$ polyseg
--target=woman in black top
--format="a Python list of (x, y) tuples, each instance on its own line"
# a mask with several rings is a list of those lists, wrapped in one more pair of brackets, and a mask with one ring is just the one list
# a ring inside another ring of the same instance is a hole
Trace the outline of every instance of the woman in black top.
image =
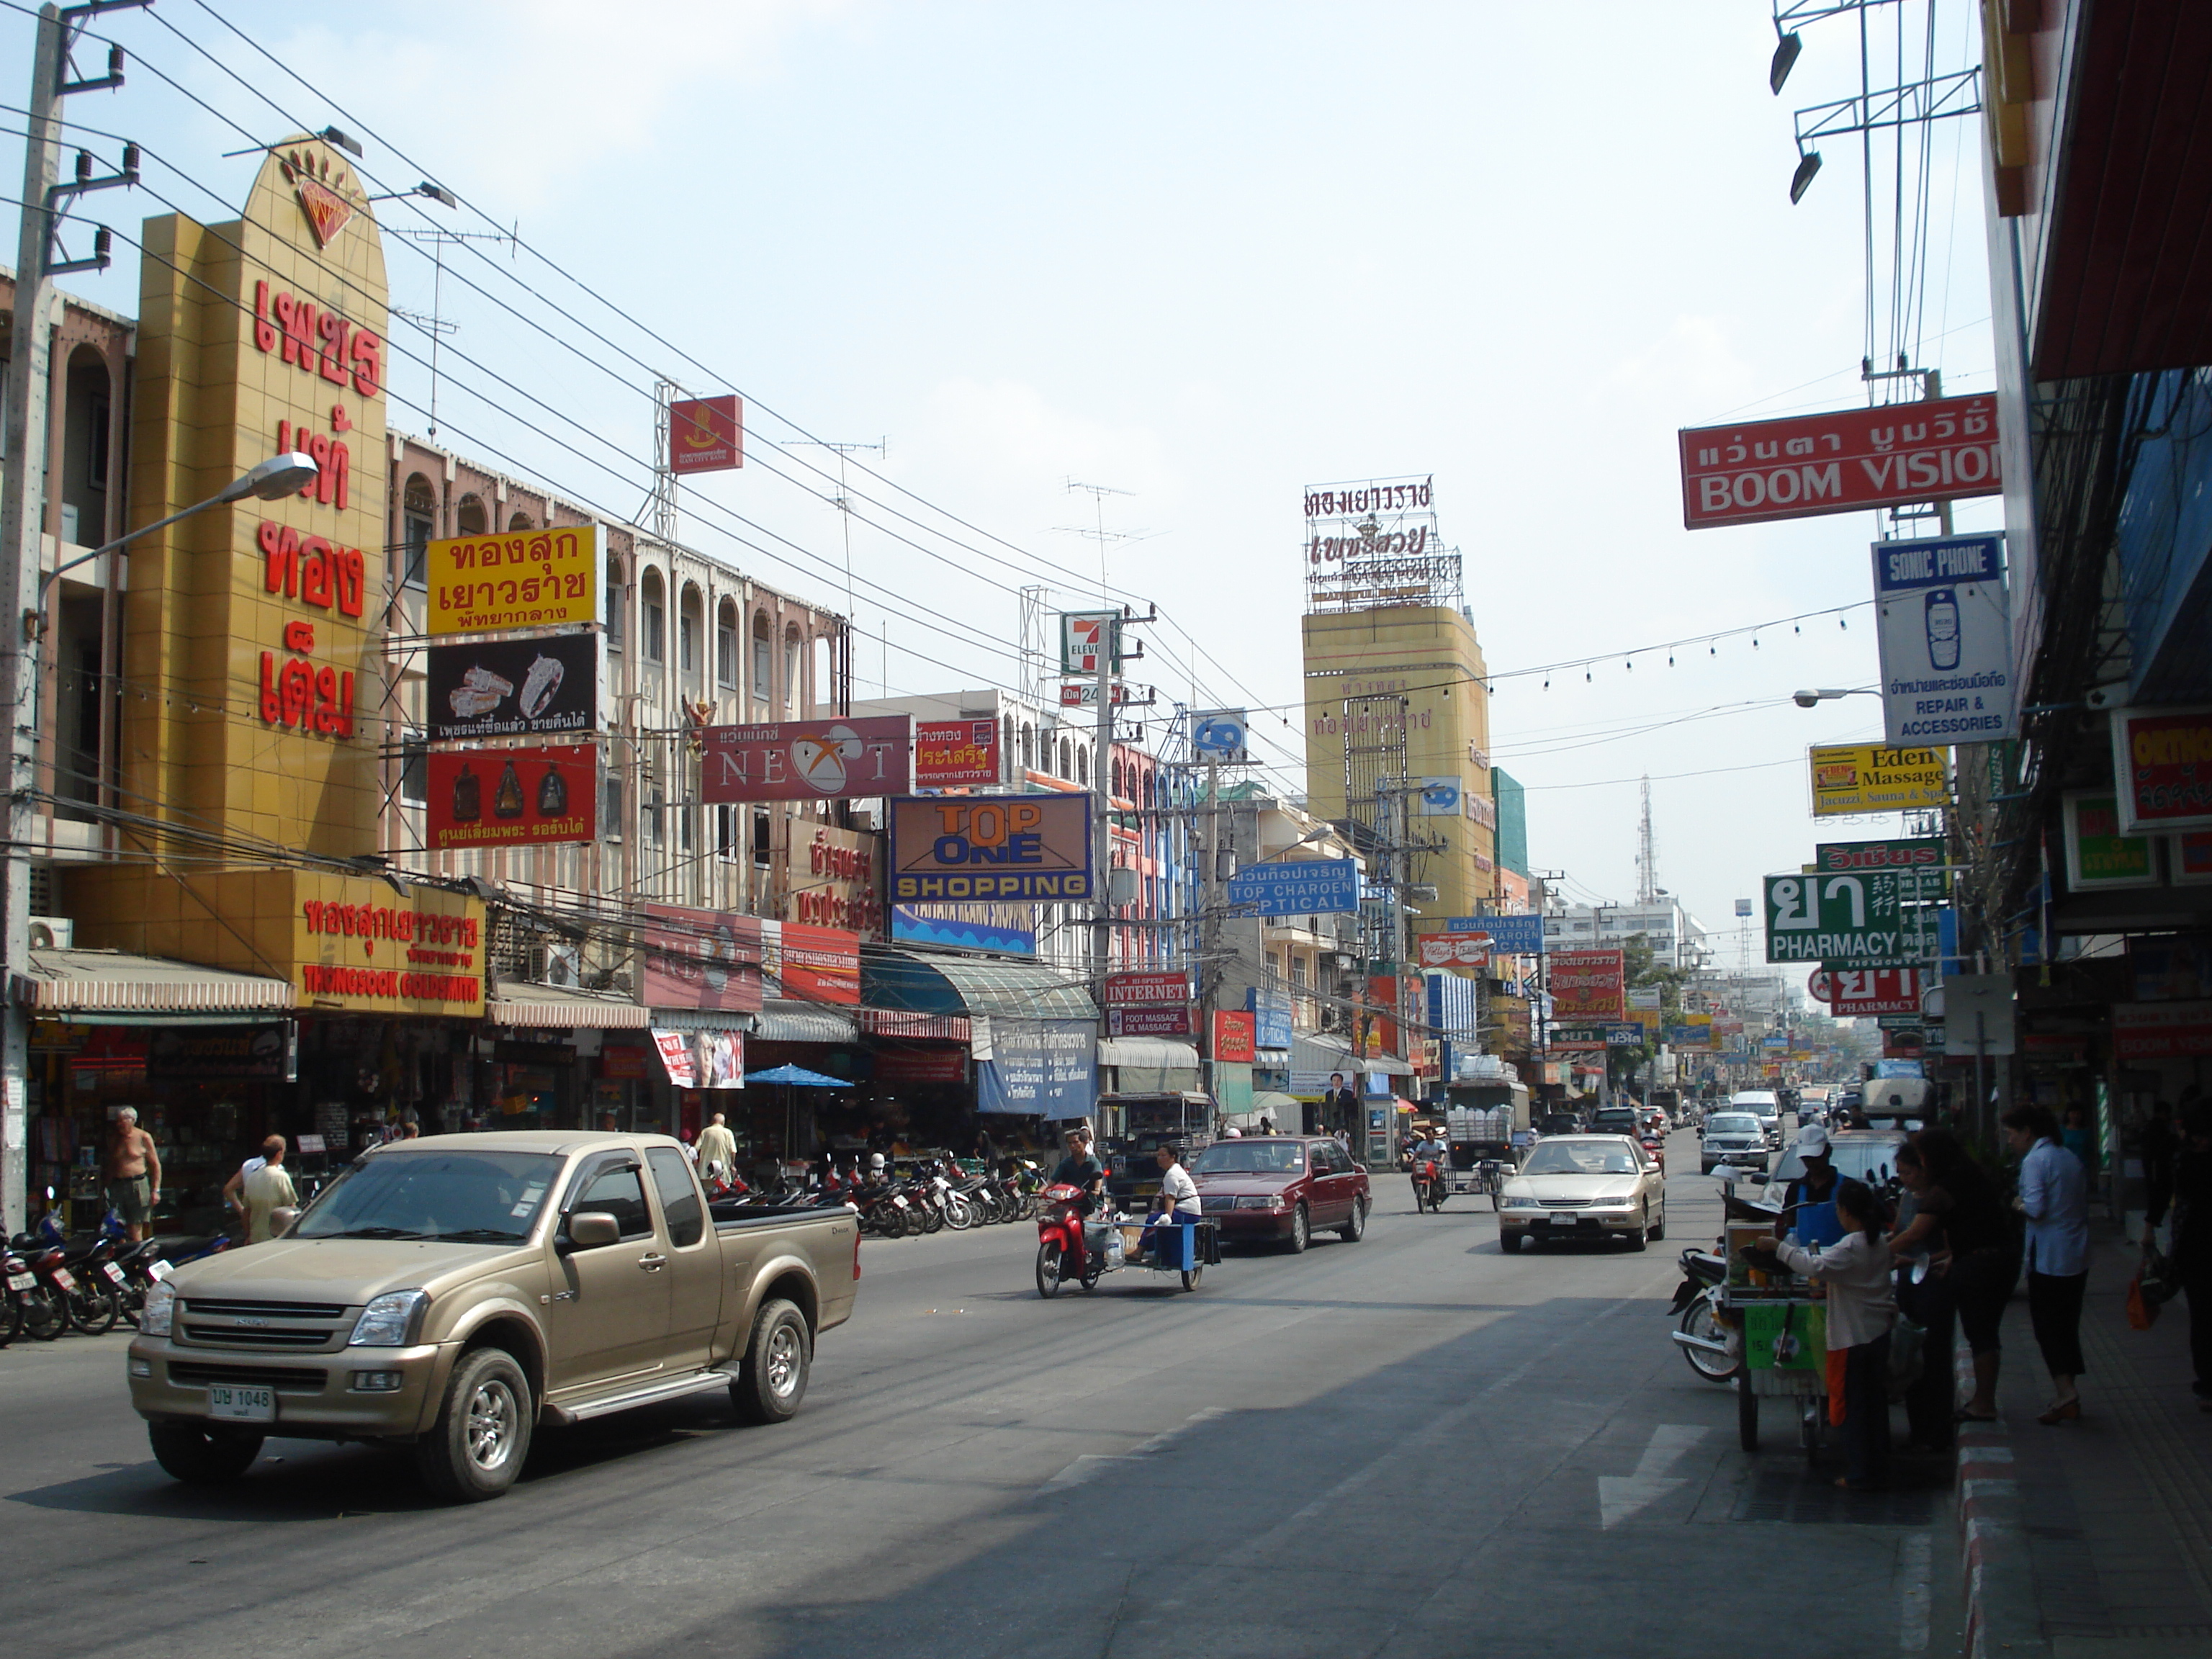
[(1897, 1263), (1896, 1294), (1899, 1315), (1923, 1328), (1923, 1367), (1905, 1397), (1911, 1450), (1948, 1452), (1953, 1445), (1955, 1389), (1951, 1358), (1956, 1309), (1948, 1274), (1937, 1270), (1948, 1255), (1948, 1221), (1956, 1202), (1935, 1179), (1921, 1148), (1909, 1142), (1897, 1151), (1898, 1178), (1912, 1200), (1912, 1218), (1892, 1235), (1889, 1243)]
[(2188, 1301), (2191, 1351), (2195, 1373), (2192, 1389), (2201, 1410), (2212, 1412), (2212, 1111), (2198, 1104), (2185, 1114), (2182, 1121), (2183, 1147), (2175, 1160), (2173, 1182), (2174, 1219), (2172, 1261)]
[(2001, 1363), (1999, 1329), (2003, 1309), (2017, 1277), (2015, 1243), (2008, 1211), (1995, 1183), (1950, 1130), (1929, 1127), (1913, 1137), (1929, 1174), (1952, 1201), (1943, 1222), (1950, 1257), (1943, 1271), (1960, 1328), (1972, 1352), (1975, 1387), (1972, 1398), (1956, 1414), (1963, 1421), (1995, 1421), (1996, 1417), (1996, 1393)]

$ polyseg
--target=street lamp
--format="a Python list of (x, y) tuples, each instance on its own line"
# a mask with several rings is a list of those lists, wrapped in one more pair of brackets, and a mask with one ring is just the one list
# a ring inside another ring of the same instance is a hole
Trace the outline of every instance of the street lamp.
[(78, 557), (59, 565), (45, 578), (39, 610), (25, 615), (25, 638), (35, 637), (40, 629), (46, 595), (60, 574), (119, 549), (130, 542), (207, 509), (252, 497), (271, 501), (298, 492), (315, 482), (319, 473), (318, 463), (306, 452), (294, 451), (278, 454), (256, 465), (212, 497), (110, 541)]
[(1814, 688), (1802, 689), (1792, 693), (1792, 700), (1801, 708), (1812, 708), (1822, 702), (1839, 699), (1852, 695), (1879, 696), (1875, 687), (1844, 689), (1830, 688)]
[[(15, 716), (10, 722), (9, 835), (4, 868), (5, 915), (0, 945), (9, 994), (0, 1015), (0, 1111), (20, 1123), (25, 1103), (29, 1009), (11, 990), (28, 979), (31, 966), (28, 923), (29, 849), (33, 844), (43, 653), (35, 642), (44, 630), (46, 609), (54, 582), (65, 572), (120, 549), (131, 541), (208, 509), (253, 497), (270, 501), (297, 492), (317, 479), (319, 469), (310, 454), (294, 450), (265, 459), (203, 501), (107, 542), (88, 553), (58, 566), (37, 587), (37, 604), (22, 614), (21, 636), (29, 647), (17, 652), (13, 682)], [(0, 1212), (9, 1232), (21, 1226), (26, 1168), (20, 1133), (13, 1127), (0, 1140)]]

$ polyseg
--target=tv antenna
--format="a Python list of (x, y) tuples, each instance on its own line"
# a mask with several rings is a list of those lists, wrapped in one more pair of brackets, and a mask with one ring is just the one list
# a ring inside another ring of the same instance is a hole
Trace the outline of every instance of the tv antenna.
[(431, 246), (434, 263), (433, 307), (427, 315), (392, 306), (391, 314), (413, 325), (430, 336), (428, 421), (428, 438), (434, 442), (438, 434), (437, 408), (441, 374), (440, 346), (443, 337), (458, 331), (459, 324), (442, 316), (443, 255), (446, 246), (479, 240), (508, 246), (513, 258), (519, 239), (519, 222), (508, 232), (456, 232), (439, 227), (380, 227), (389, 234)]
[(1069, 477), (1066, 482), (1066, 493), (1088, 493), (1094, 501), (1094, 526), (1054, 526), (1056, 532), (1076, 534), (1096, 542), (1100, 562), (1101, 604), (1111, 605), (1107, 569), (1107, 552), (1111, 544), (1146, 538), (1155, 532), (1145, 531), (1109, 531), (1103, 524), (1103, 501), (1108, 495), (1131, 497), (1134, 492), (1080, 482)]

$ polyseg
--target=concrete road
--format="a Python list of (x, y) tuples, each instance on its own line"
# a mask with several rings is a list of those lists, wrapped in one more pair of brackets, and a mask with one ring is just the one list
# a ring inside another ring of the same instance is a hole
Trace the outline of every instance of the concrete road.
[(0, 1349), (0, 1531), (9, 1557), (0, 1586), (9, 1649), (22, 1653), (327, 1659), (398, 1651), (471, 1659), (658, 1655), (1712, 1655), (1747, 1626), (1793, 1655), (1954, 1653), (1957, 1570), (1935, 1469), (1887, 1495), (1839, 1494), (1776, 1433), (1759, 1458), (1738, 1452), (1732, 1396), (1693, 1376), (1666, 1335), (1674, 1248), (1717, 1232), (1717, 1189), (1676, 1135), (1667, 1244), (1502, 1255), (1488, 1209), (1462, 1199), (1419, 1215), (1402, 1177), (1377, 1178), (1376, 1215), (1363, 1243), (1320, 1239), (1304, 1256), (1231, 1255), (1193, 1296), (1134, 1272), (1047, 1304), (1030, 1285), (1031, 1228), (866, 1244), (860, 1315), (822, 1341), (805, 1411), (787, 1426), (739, 1429), (715, 1399), (540, 1437), (523, 1483), (491, 1505), (434, 1508), (393, 1455), (276, 1439), (243, 1482), (211, 1493), (172, 1485), (155, 1467), (125, 1400), (120, 1336)]

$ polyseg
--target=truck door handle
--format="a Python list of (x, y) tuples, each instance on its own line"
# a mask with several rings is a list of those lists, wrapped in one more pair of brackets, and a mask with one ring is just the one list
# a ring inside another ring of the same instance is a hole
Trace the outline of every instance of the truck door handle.
[(665, 1266), (666, 1259), (664, 1255), (655, 1253), (649, 1253), (639, 1258), (638, 1264), (642, 1269), (650, 1272), (658, 1271)]

